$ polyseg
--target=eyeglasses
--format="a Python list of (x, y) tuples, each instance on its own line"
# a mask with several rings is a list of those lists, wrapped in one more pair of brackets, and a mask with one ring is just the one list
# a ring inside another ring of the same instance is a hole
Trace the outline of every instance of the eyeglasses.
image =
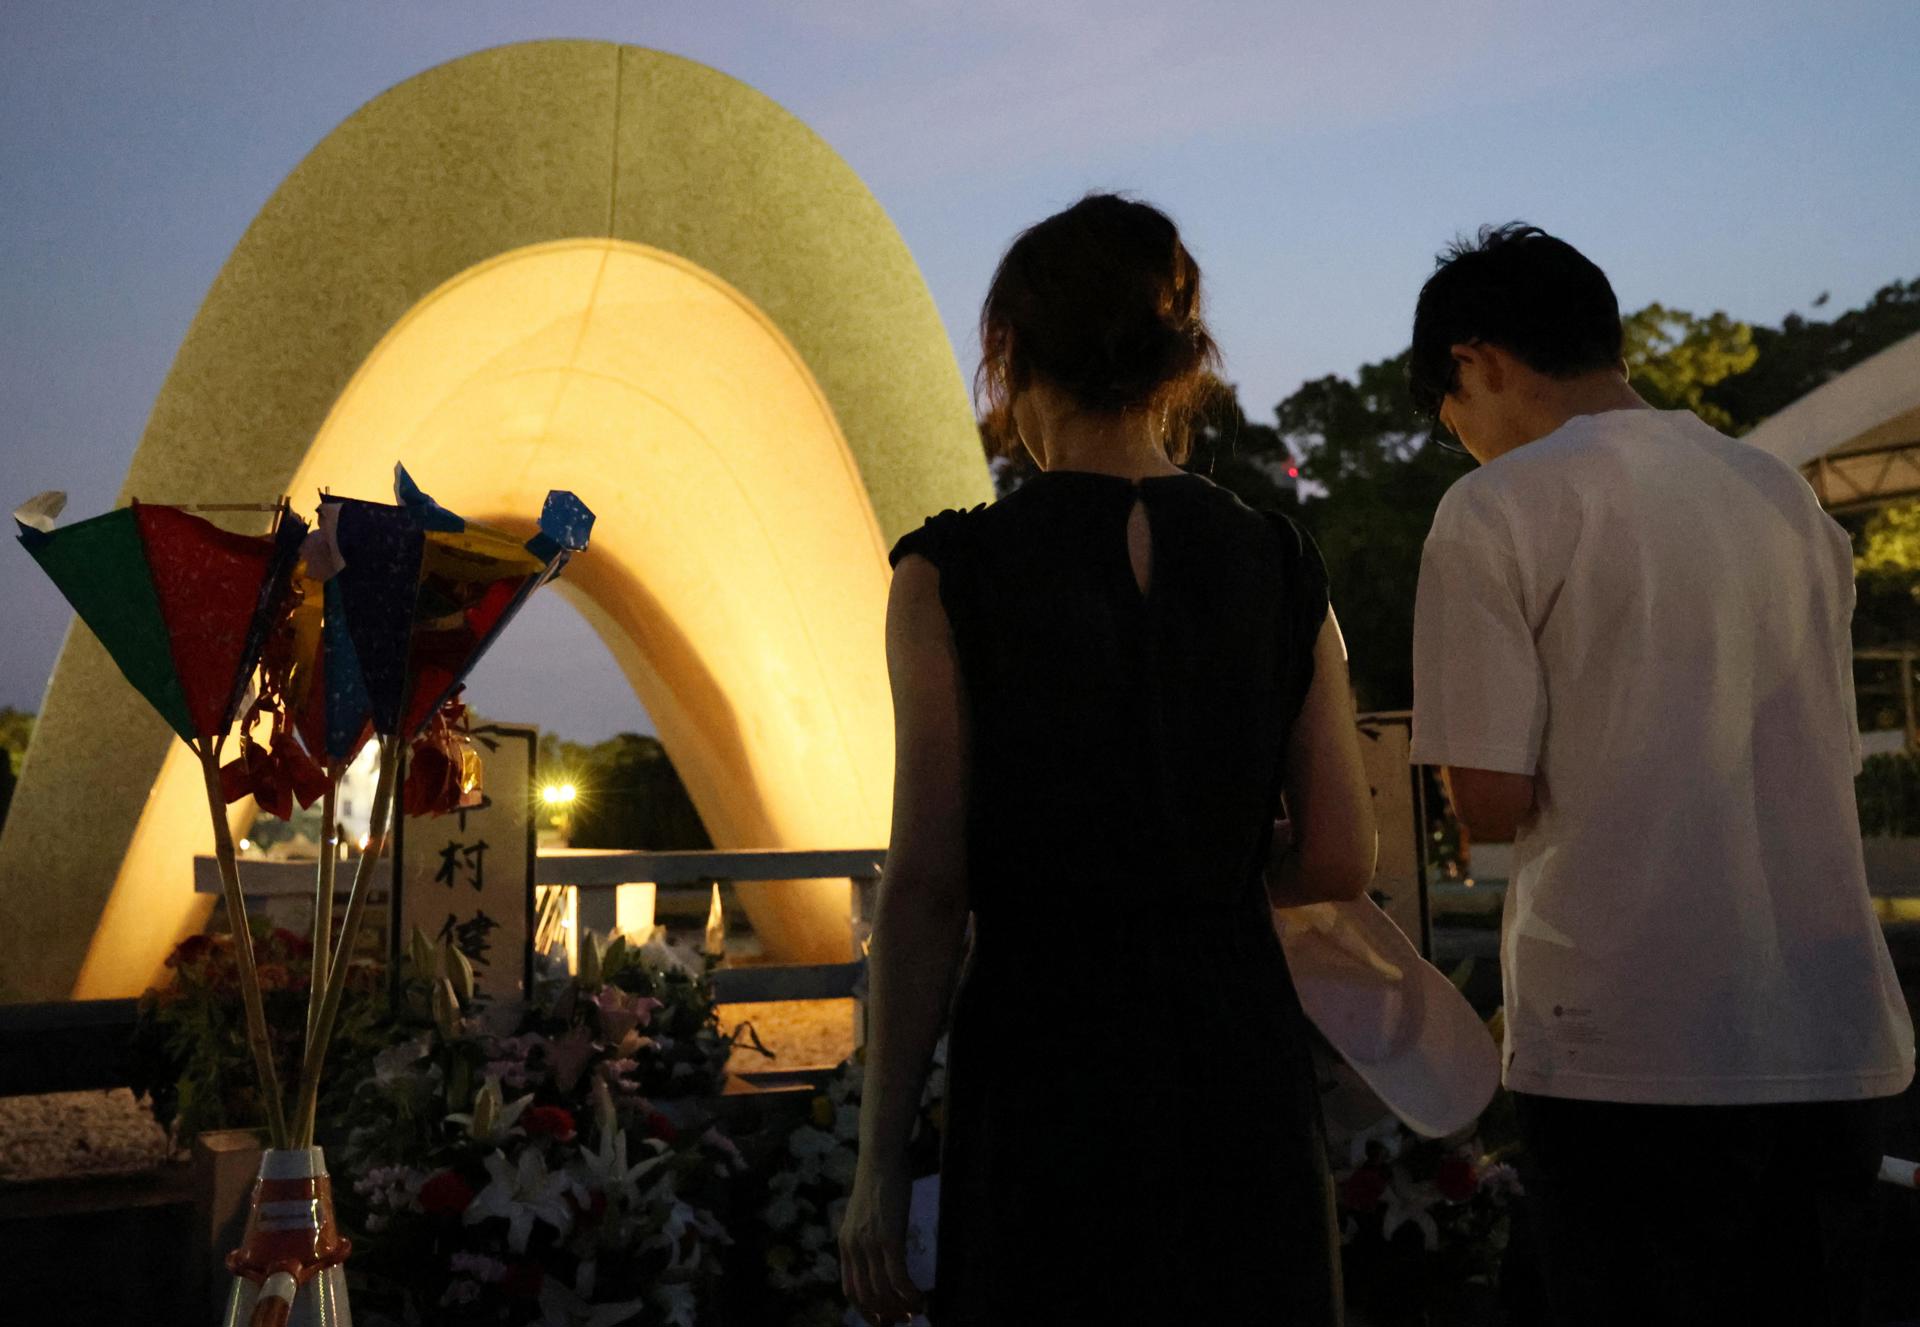
[(1430, 423), (1425, 441), (1448, 453), (1469, 457), (1473, 454), (1453, 436), (1451, 431), (1435, 417)]
[[(1443, 422), (1441, 416), (1444, 399), (1460, 389), (1460, 361), (1456, 356), (1449, 365), (1446, 381), (1431, 402), (1417, 399), (1422, 393), (1416, 393), (1416, 407), (1429, 423), (1426, 441), (1451, 454), (1471, 457), (1472, 454)], [(1480, 338), (1469, 338), (1468, 344), (1477, 346), (1483, 344)]]

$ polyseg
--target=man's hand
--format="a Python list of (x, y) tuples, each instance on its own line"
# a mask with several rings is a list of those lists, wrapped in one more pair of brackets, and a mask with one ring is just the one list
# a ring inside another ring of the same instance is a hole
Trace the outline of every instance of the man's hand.
[(900, 1168), (871, 1165), (864, 1154), (860, 1160), (839, 1236), (839, 1249), (844, 1293), (869, 1321), (878, 1324), (903, 1322), (924, 1310), (925, 1298), (907, 1272), (905, 1253), (912, 1182)]

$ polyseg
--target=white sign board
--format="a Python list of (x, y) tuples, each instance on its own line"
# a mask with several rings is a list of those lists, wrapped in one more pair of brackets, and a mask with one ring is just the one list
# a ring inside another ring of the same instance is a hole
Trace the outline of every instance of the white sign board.
[(394, 953), (396, 969), (416, 925), (433, 941), (449, 940), (473, 963), (476, 993), (498, 1000), (523, 1000), (529, 988), (534, 897), (535, 839), (532, 816), (537, 731), (526, 726), (490, 725), (474, 728), (470, 735), (483, 764), (481, 804), (440, 816), (400, 817), (396, 850)]

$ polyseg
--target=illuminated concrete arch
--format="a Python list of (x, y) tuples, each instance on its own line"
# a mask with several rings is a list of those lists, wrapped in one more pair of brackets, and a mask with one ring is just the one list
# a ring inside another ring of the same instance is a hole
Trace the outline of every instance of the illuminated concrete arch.
[[(887, 543), (936, 508), (986, 499), (990, 486), (950, 346), (910, 254), (876, 202), (828, 145), (764, 97), (712, 70), (658, 52), (594, 42), (538, 42), (479, 53), (423, 73), (369, 103), (326, 138), (269, 199), (216, 280), (165, 382), (121, 493), (157, 501), (257, 501), (319, 489), (381, 497), (397, 457), (447, 506), (503, 525), (534, 511), (548, 486), (576, 489), (599, 513), (592, 552), (569, 569), (566, 591), (603, 638), (656, 722), (717, 842), (726, 846), (855, 846), (885, 841), (892, 745), (882, 648)], [(211, 847), (195, 767), (79, 627), (65, 644), (0, 845), (0, 997), (16, 1000), (129, 995), (151, 980), (171, 943), (206, 919), (190, 885), (190, 855)], [(845, 954), (847, 891), (824, 884), (749, 901), (772, 948), (798, 959)]]

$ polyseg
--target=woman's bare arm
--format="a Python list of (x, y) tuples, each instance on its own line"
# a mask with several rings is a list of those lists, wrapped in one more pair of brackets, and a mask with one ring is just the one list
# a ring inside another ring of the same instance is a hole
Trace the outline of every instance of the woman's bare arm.
[(1372, 880), (1377, 860), (1377, 835), (1370, 790), (1361, 759), (1344, 642), (1331, 610), (1315, 643), (1313, 682), (1289, 738), (1284, 781), (1291, 836), (1277, 835), (1267, 875), (1269, 898), (1275, 907), (1287, 907), (1360, 897)]
[(967, 761), (964, 697), (948, 622), (939, 598), (937, 569), (922, 557), (908, 556), (897, 567), (888, 609), (887, 648), (895, 710), (896, 760), (892, 831), (870, 950), (867, 1058), (860, 1130), (859, 1173), (841, 1234), (843, 1273), (850, 1296), (871, 1313), (904, 1313), (918, 1307), (918, 1294), (905, 1271), (906, 1153), (931, 1055), (941, 1030), (962, 952), (967, 916), (965, 817)]

